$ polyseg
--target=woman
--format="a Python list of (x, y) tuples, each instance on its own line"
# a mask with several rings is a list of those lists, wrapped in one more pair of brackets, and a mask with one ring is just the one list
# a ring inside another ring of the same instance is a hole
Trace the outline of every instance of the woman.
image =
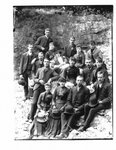
[(53, 109), (50, 114), (50, 117), (48, 126), (46, 134), (48, 136), (51, 138), (53, 137), (53, 138), (60, 133), (61, 127), (61, 113), (65, 106), (67, 102), (67, 98), (69, 93), (69, 89), (65, 87), (65, 84), (66, 80), (64, 78), (60, 77), (58, 81), (59, 83), (59, 85), (55, 90), (53, 94), (53, 99), (52, 103), (53, 105)]

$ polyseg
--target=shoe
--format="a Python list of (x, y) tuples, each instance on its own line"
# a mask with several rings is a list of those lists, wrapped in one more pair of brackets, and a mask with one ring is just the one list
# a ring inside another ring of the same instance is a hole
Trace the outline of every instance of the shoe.
[(56, 136), (57, 139), (62, 139), (67, 137), (67, 135), (62, 133), (61, 134)]
[(24, 97), (23, 99), (24, 103), (27, 99), (27, 97)]
[(47, 138), (49, 139), (54, 139), (55, 137), (56, 136), (52, 135)]
[(32, 120), (30, 119), (27, 121), (30, 123), (32, 123)]
[(77, 130), (81, 132), (86, 131), (86, 128), (83, 126), (82, 126)]

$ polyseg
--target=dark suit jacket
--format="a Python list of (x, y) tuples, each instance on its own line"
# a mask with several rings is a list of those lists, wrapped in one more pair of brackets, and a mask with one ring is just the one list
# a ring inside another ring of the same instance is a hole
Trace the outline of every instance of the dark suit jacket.
[[(20, 75), (24, 73), (25, 72), (27, 68), (29, 56), (28, 58), (28, 52), (27, 52), (23, 54), (21, 58), (20, 64), (19, 73)], [(32, 58), (33, 60), (34, 56), (32, 53)]]
[[(45, 52), (47, 52), (49, 49), (49, 43), (54, 41), (49, 37), (48, 39), (45, 35), (42, 36), (40, 36), (35, 43), (36, 46), (40, 51)], [(42, 51), (41, 47), (44, 47), (45, 49), (46, 50)]]
[(64, 52), (65, 50), (64, 55), (69, 58), (75, 55), (76, 53), (76, 45), (74, 44), (72, 45), (66, 46), (64, 50)]
[(92, 83), (93, 75), (93, 70), (96, 68), (93, 66), (90, 68), (86, 66), (83, 70), (83, 74), (84, 80), (86, 83), (86, 85), (90, 85)]
[(39, 88), (40, 87), (41, 89), (40, 85), (39, 80), (43, 80), (45, 84), (46, 83), (47, 83), (50, 78), (51, 78), (51, 82), (58, 79), (58, 74), (53, 70), (49, 68), (46, 72), (45, 69), (45, 67), (41, 67), (43, 68), (39, 68), (37, 71), (36, 76), (34, 80), (35, 83), (33, 91), (34, 90), (35, 90)]
[(90, 94), (89, 89), (82, 85), (82, 87), (78, 90), (80, 91), (77, 91), (77, 87), (76, 86), (71, 89), (68, 97), (68, 101), (73, 105), (73, 107), (79, 108), (78, 107), (82, 105), (84, 106), (85, 103), (89, 101), (89, 98)]
[(109, 82), (107, 83), (111, 82), (109, 80), (108, 73), (105, 67), (104, 66), (103, 64), (102, 67), (98, 68), (95, 68), (92, 73), (92, 81), (94, 84), (97, 80), (97, 72), (100, 71), (104, 72), (105, 80), (105, 82)]
[(101, 88), (100, 89), (99, 91), (99, 87), (97, 81), (94, 85), (97, 97), (97, 99), (102, 101), (102, 104), (106, 106), (110, 106), (112, 99), (112, 88), (110, 84), (110, 83), (103, 82), (105, 83), (103, 83)]

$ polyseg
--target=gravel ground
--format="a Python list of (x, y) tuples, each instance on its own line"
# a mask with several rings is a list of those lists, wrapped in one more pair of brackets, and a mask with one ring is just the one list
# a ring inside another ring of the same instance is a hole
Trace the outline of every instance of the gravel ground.
[[(91, 124), (91, 128), (90, 126), (86, 131), (82, 132), (79, 133), (77, 130), (73, 130), (69, 135), (67, 139), (109, 139), (113, 137), (112, 132), (112, 110), (111, 109), (107, 110), (103, 113), (102, 111), (100, 116), (100, 114), (96, 116), (94, 120)], [(15, 121), (15, 139), (27, 139), (29, 136), (29, 124), (31, 123), (26, 122), (28, 113), (30, 109), (31, 101), (31, 99), (24, 102), (22, 99), (23, 97), (23, 87), (19, 85), (18, 85), (17, 81), (14, 81), (15, 91), (15, 96), (16, 98), (14, 111)], [(46, 137), (41, 137), (43, 136), (36, 138), (38, 139), (46, 139)], [(36, 139), (35, 137), (32, 139)]]

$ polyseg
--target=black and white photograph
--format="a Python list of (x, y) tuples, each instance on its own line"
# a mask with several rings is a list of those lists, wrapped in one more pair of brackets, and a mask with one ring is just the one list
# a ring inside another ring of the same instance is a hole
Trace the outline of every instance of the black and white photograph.
[(114, 5), (41, 5), (37, 5), (15, 5), (12, 7), (13, 19), (13, 74), (14, 95), (15, 99), (13, 111), (14, 113), (14, 140), (18, 141), (21, 140), (32, 140), (30, 141), (39, 140), (113, 140), (113, 71), (113, 23)]

